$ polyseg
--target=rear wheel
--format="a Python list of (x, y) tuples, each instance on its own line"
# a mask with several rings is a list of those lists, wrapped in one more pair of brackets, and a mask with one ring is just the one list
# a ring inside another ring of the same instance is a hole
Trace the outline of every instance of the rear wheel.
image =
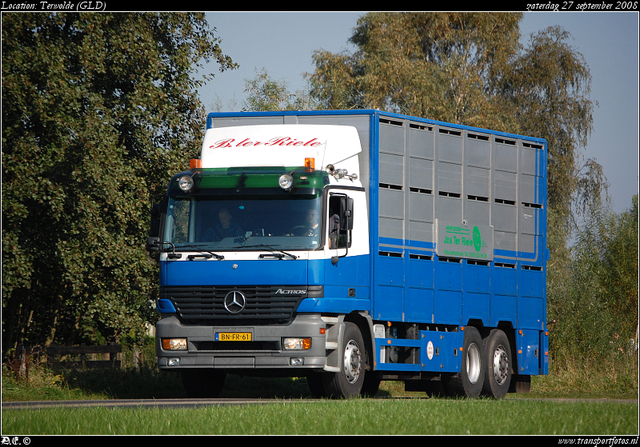
[(193, 398), (213, 398), (218, 397), (222, 390), (226, 376), (223, 372), (212, 369), (191, 369), (181, 371), (181, 375), (183, 386), (188, 397)]
[(461, 367), (461, 372), (450, 376), (443, 376), (443, 385), (448, 394), (456, 396), (464, 396), (472, 398), (478, 397), (482, 390), (485, 375), (486, 365), (483, 352), (483, 344), (481, 336), (476, 328), (468, 326), (464, 330)]
[(511, 350), (508, 338), (502, 330), (493, 329), (484, 341), (484, 346), (487, 369), (483, 387), (483, 394), (497, 398), (504, 398), (510, 388), (512, 370)]

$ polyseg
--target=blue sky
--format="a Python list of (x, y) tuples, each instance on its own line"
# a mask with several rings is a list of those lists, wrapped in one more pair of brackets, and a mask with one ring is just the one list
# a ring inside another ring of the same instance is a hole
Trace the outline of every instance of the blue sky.
[[(630, 207), (632, 194), (638, 193), (638, 12), (621, 12), (545, 12), (541, 13), (525, 13), (520, 26), (525, 45), (531, 34), (550, 26), (559, 25), (571, 34), (570, 44), (584, 56), (592, 75), (591, 99), (599, 103), (594, 112), (594, 129), (582, 156), (595, 159), (602, 165), (609, 182), (614, 211), (620, 212)], [(355, 49), (347, 42), (362, 12), (211, 12), (206, 14), (210, 26), (216, 27), (222, 51), (240, 65), (240, 69), (219, 73), (214, 66), (215, 78), (200, 90), (202, 100), (208, 111), (213, 111), (217, 104), (221, 104), (221, 111), (238, 111), (243, 107), (245, 80), (254, 78), (257, 70), (266, 69), (272, 79), (284, 79), (291, 91), (303, 89), (307, 86), (302, 74), (314, 71), (312, 55), (315, 50), (325, 50), (336, 53)]]

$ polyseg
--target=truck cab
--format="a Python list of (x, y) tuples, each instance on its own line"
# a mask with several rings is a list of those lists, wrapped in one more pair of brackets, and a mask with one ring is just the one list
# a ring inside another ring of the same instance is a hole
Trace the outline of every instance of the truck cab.
[(312, 372), (337, 370), (339, 361), (327, 362), (327, 351), (336, 350), (338, 334), (331, 330), (338, 320), (327, 315), (369, 311), (368, 220), (364, 190), (358, 178), (358, 154), (361, 148), (356, 129), (346, 126), (301, 126), (297, 125), (210, 129), (205, 136), (201, 158), (192, 162), (192, 169), (173, 176), (163, 201), (155, 207), (155, 234), (148, 239), (147, 248), (160, 254), (160, 294), (156, 306), (162, 317), (156, 327), (159, 368), (181, 372), (188, 394), (197, 396), (218, 394), (219, 385), (210, 388), (202, 383), (221, 383), (226, 372), (287, 374), (299, 376)]

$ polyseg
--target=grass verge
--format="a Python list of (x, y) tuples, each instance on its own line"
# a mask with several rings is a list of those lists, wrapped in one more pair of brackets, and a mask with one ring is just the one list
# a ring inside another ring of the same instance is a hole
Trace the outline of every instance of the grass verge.
[(638, 433), (637, 405), (608, 402), (567, 402), (507, 399), (499, 401), (484, 399), (356, 399), (347, 401), (318, 400), (310, 402), (288, 401), (255, 405), (211, 406), (194, 409), (138, 408), (67, 408), (36, 410), (4, 410), (2, 417), (4, 433), (26, 435), (48, 434), (55, 435), (322, 435), (630, 435)]

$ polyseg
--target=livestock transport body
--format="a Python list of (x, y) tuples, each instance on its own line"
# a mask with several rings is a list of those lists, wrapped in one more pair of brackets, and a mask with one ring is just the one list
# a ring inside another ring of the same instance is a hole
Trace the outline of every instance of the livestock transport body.
[(191, 170), (173, 176), (163, 200), (152, 208), (152, 230), (146, 245), (150, 252), (159, 252), (160, 280), (156, 349), (160, 369), (179, 372), (190, 397), (215, 396), (221, 391), (226, 374), (306, 377), (313, 395), (340, 398), (376, 394), (381, 380), (404, 380), (406, 389), (475, 397), (482, 394), (502, 398), (507, 392), (529, 391), (531, 375), (548, 374), (548, 335), (546, 323), (546, 178), (546, 140), (372, 110), (337, 111), (210, 113), (200, 159), (192, 161)]

